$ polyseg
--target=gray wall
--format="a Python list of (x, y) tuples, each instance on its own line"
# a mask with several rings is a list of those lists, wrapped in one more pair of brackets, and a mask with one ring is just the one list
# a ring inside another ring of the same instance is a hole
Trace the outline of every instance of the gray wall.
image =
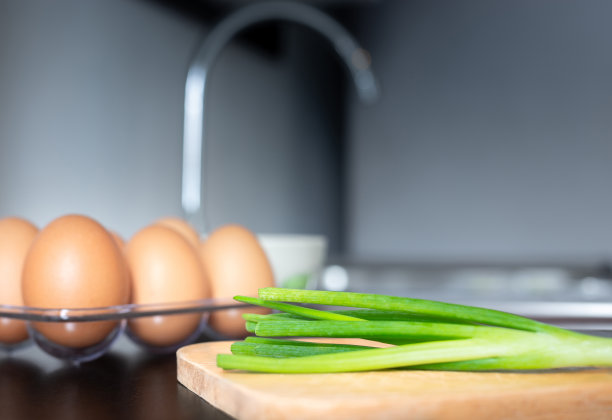
[(159, 215), (179, 212), (180, 144), (182, 93), (181, 80), (189, 57), (199, 34), (198, 27), (134, 2), (107, 2), (63, 0), (52, 2), (30, 1), (2, 1), (0, 8), (0, 185), (0, 215), (22, 215), (42, 226), (58, 215), (75, 212), (88, 214), (124, 234), (130, 234), (142, 224)]
[[(361, 106), (350, 92), (346, 127), (348, 191), (342, 204), (337, 122), (342, 113), (334, 73), (340, 68), (319, 45), (299, 32), (287, 31), (281, 53), (270, 56), (239, 42), (232, 43), (215, 68), (210, 98), (207, 206), (211, 226), (238, 221), (259, 232), (328, 232), (337, 240), (345, 223), (348, 254), (365, 259), (448, 262), (598, 262), (612, 255), (612, 195), (608, 194), (612, 173), (612, 56), (610, 52), (612, 3), (597, 0), (383, 1), (361, 3), (344, 17), (370, 51), (384, 94), (374, 107)], [(196, 22), (147, 1), (0, 0), (0, 216), (19, 214), (41, 225), (66, 212), (88, 213), (126, 236), (156, 218), (170, 214), (180, 215), (180, 181), (183, 84), (189, 59), (207, 30)]]
[[(44, 0), (0, 0), (0, 217), (16, 214), (27, 218), (42, 226), (60, 214), (77, 212), (93, 216), (112, 229), (127, 236), (160, 216), (181, 215), (180, 196), (184, 81), (189, 61), (207, 30), (201, 24), (147, 1)], [(292, 50), (300, 50), (303, 36), (298, 33), (288, 37), (279, 54), (270, 56), (236, 41), (224, 52), (212, 72), (208, 122), (209, 146), (205, 179), (208, 217), (212, 227), (231, 222), (243, 223), (257, 232), (333, 233), (337, 223), (333, 219), (338, 193), (325, 182), (334, 170), (329, 160), (330, 136), (325, 106), (317, 98), (302, 100), (306, 83), (316, 84), (317, 78), (300, 69), (303, 59)]]
[(612, 52), (612, 3), (599, 0), (439, 1), (382, 1), (357, 15), (360, 37), (371, 51), (385, 97), (373, 108), (354, 107), (350, 115), (350, 133), (349, 250), (356, 258), (444, 262), (536, 262), (593, 263), (612, 257)]

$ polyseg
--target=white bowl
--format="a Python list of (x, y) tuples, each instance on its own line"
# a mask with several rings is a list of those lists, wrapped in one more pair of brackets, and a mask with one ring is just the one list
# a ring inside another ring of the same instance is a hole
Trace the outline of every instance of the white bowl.
[(275, 277), (276, 286), (291, 288), (315, 288), (325, 260), (327, 251), (327, 240), (325, 236), (319, 235), (270, 234), (261, 234), (258, 238), (271, 264)]

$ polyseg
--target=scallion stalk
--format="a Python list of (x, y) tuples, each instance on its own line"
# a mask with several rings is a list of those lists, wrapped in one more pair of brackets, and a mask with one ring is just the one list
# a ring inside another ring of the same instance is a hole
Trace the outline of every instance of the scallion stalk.
[(298, 357), (315, 355), (319, 354), (336, 353), (366, 349), (370, 347), (365, 346), (330, 343), (323, 343), (291, 340), (273, 339), (258, 337), (248, 337), (243, 341), (238, 341), (232, 344), (231, 349), (233, 354), (264, 356), (280, 358), (289, 357)]
[(465, 321), (532, 331), (564, 332), (562, 329), (516, 315), (494, 310), (477, 307), (412, 298), (360, 293), (274, 288), (261, 288), (259, 292), (259, 298), (265, 301), (282, 301), (287, 302), (350, 307), (392, 311), (398, 311), (415, 314), (446, 318), (464, 322)]
[[(512, 314), (483, 308), (410, 298), (356, 293), (267, 288), (259, 290), (259, 299), (238, 297), (237, 300), (280, 310), (286, 312), (267, 315), (245, 314), (247, 330), (257, 335), (232, 345), (232, 354), (218, 354), (217, 365), (225, 369), (237, 369), (262, 372), (297, 373), (346, 372), (380, 369), (405, 368), (445, 370), (495, 370), (546, 369), (568, 367), (612, 366), (612, 339), (581, 334)], [(358, 338), (372, 340), (394, 345), (386, 348), (370, 348), (366, 346), (337, 343), (317, 343), (268, 337), (301, 337)], [(296, 305), (292, 303), (347, 307), (356, 309), (327, 311)]]

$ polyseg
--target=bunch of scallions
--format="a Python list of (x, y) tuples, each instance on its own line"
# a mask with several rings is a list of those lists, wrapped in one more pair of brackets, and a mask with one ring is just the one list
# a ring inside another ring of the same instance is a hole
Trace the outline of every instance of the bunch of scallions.
[[(266, 315), (244, 314), (247, 330), (256, 335), (231, 344), (231, 354), (217, 354), (217, 366), (226, 369), (281, 373), (321, 373), (363, 371), (401, 368), (472, 371), (549, 369), (571, 367), (597, 367), (612, 366), (612, 338), (598, 337), (575, 332), (505, 312), (477, 307), (411, 298), (359, 293), (275, 288), (259, 289), (259, 298), (236, 296), (238, 301), (274, 309), (280, 312)], [(335, 343), (331, 339), (324, 342), (303, 341), (303, 337), (358, 338), (377, 342), (370, 346)], [(335, 308), (342, 307), (351, 309), (333, 310), (316, 309), (303, 304)]]

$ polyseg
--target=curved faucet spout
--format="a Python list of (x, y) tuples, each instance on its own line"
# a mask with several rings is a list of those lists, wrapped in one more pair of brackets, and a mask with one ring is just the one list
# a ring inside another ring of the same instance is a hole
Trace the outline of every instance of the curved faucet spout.
[(310, 6), (298, 3), (276, 1), (278, 2), (259, 3), (240, 9), (219, 23), (208, 35), (198, 51), (188, 70), (185, 87), (183, 146), (182, 207), (186, 217), (199, 232), (204, 233), (207, 227), (202, 200), (202, 169), (205, 127), (205, 99), (209, 73), (211, 68), (222, 49), (238, 32), (253, 24), (270, 20), (285, 20), (301, 24), (318, 32), (331, 42), (335, 50), (344, 61), (352, 76), (360, 99), (365, 102), (374, 102), (378, 97), (378, 86), (371, 70), (368, 56), (358, 45), (350, 34), (336, 21), (324, 13)]

